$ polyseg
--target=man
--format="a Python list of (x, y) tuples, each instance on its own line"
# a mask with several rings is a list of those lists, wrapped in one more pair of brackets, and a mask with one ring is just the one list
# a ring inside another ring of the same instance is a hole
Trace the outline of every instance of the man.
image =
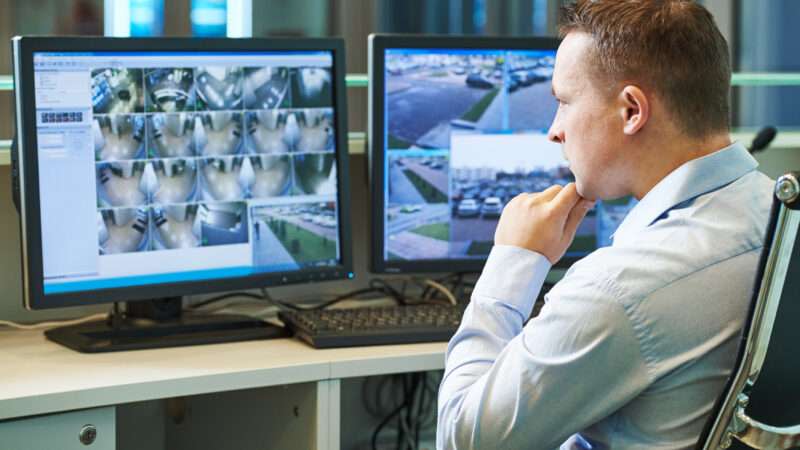
[[(438, 449), (667, 449), (692, 448), (732, 367), (751, 292), (771, 201), (771, 181), (756, 170), (757, 163), (742, 146), (729, 140), (729, 109), (730, 67), (727, 45), (706, 9), (687, 0), (580, 0), (566, 8), (551, 87), (560, 104), (548, 137), (561, 144), (577, 181), (564, 187), (554, 186), (538, 194), (521, 194), (507, 205), (496, 230), (495, 243), (459, 329), (448, 346), (445, 375), (439, 390)], [(539, 315), (525, 324), (549, 268), (562, 257), (593, 200), (633, 195), (639, 200), (614, 235), (613, 245), (596, 251), (574, 265), (545, 298), (546, 302)]]

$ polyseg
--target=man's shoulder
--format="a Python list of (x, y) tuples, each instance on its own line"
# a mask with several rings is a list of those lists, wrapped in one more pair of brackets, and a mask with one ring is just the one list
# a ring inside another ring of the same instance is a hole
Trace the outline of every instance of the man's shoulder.
[(690, 202), (674, 209), (631, 239), (626, 239), (624, 243), (598, 249), (576, 263), (569, 270), (562, 281), (590, 285), (601, 293), (606, 292), (617, 301), (632, 301), (641, 299), (680, 280), (732, 259), (761, 249), (771, 206), (772, 180), (755, 170), (727, 186), (694, 199)]

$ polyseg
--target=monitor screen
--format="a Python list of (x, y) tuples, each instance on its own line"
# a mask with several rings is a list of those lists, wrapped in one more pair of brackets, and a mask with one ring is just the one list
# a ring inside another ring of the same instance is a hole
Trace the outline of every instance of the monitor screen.
[(342, 221), (341, 171), (347, 148), (340, 148), (344, 132), (338, 124), (340, 109), (335, 94), (334, 50), (181, 50), (179, 46), (164, 52), (155, 49), (59, 51), (32, 51), (33, 91), (24, 93), (34, 98), (36, 145), (22, 148), (34, 150), (38, 176), (34, 186), (39, 207), (33, 239), (41, 241), (41, 287), (44, 297), (110, 289), (122, 292), (145, 286), (183, 285), (188, 291), (220, 290), (215, 281), (249, 279), (253, 288), (267, 276), (279, 274), (277, 282), (303, 281), (304, 271), (346, 277), (348, 232)]
[[(374, 182), (381, 187), (373, 192), (380, 211), (373, 223), (377, 235), (373, 266), (379, 271), (443, 271), (478, 270), (491, 250), (496, 225), (506, 203), (519, 193), (540, 191), (554, 184), (565, 184), (574, 180), (559, 144), (548, 141), (547, 133), (558, 106), (550, 88), (558, 41), (549, 39), (439, 38), (434, 41), (409, 38), (375, 36), (373, 40), (373, 78), (372, 106), (380, 105), (380, 110), (373, 109), (372, 140)], [(590, 212), (579, 228), (573, 244), (566, 252), (564, 265), (584, 256), (598, 247), (609, 244), (610, 236), (630, 206), (627, 199), (616, 202), (600, 203)]]

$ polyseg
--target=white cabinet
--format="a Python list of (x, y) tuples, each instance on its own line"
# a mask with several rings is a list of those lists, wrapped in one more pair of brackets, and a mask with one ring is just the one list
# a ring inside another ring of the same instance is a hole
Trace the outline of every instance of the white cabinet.
[(115, 407), (103, 407), (56, 414), (4, 421), (0, 422), (0, 449), (17, 450), (116, 450)]

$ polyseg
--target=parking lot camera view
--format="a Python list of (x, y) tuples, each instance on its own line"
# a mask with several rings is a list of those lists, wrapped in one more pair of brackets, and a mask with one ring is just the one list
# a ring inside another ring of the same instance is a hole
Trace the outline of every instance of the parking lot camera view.
[(334, 202), (322, 202), (320, 203), (306, 203), (281, 206), (265, 206), (252, 208), (253, 222), (253, 266), (267, 266), (276, 264), (292, 269), (337, 259), (338, 224), (336, 217), (336, 206)]
[[(565, 184), (574, 180), (559, 145), (549, 142), (546, 134), (558, 106), (550, 87), (556, 50), (474, 50), (388, 49), (385, 56), (385, 165), (387, 183), (385, 191), (384, 260), (479, 259), (487, 256), (492, 246), (495, 227), (506, 203), (519, 193), (540, 191), (554, 184)], [(601, 246), (610, 244), (610, 237), (635, 202), (624, 199), (613, 202), (599, 202), (582, 223), (566, 256), (581, 257)]]

